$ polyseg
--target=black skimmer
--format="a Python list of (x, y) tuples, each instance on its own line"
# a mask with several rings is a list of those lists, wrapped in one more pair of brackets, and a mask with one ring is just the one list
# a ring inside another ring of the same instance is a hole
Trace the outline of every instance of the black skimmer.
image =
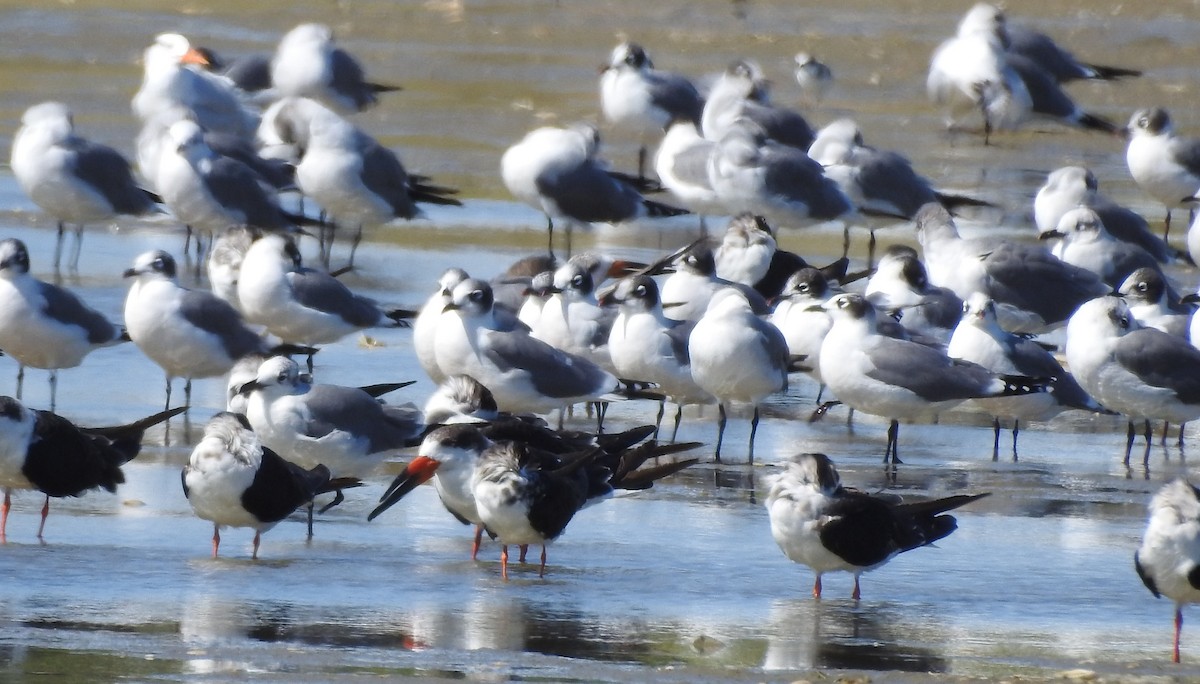
[(1200, 491), (1184, 478), (1177, 478), (1160, 489), (1149, 504), (1150, 518), (1140, 547), (1134, 556), (1135, 569), (1145, 585), (1156, 598), (1166, 596), (1175, 602), (1173, 662), (1180, 663), (1180, 637), (1183, 619), (1182, 604), (1200, 602)]
[(821, 598), (823, 573), (846, 570), (854, 575), (853, 600), (861, 598), (859, 580), (861, 573), (879, 568), (900, 553), (931, 544), (951, 534), (957, 527), (956, 519), (946, 512), (983, 498), (989, 494), (959, 495), (922, 502), (902, 503), (895, 497), (874, 495), (843, 487), (834, 464), (825, 454), (799, 454), (784, 465), (783, 471), (768, 478), (769, 489), (765, 503), (769, 513), (772, 535), (786, 556), (792, 561), (806, 565), (816, 571), (813, 598)]
[(212, 552), (215, 559), (218, 555), (221, 527), (249, 527), (255, 530), (252, 558), (257, 559), (262, 534), (320, 494), (361, 485), (357, 478), (332, 478), (329, 469), (321, 464), (307, 470), (286, 460), (260, 443), (244, 416), (221, 411), (205, 425), (204, 436), (194, 449), (182, 472), (183, 491), (195, 513), (201, 518), (213, 522)]
[[(625, 450), (615, 457), (607, 454), (599, 447), (562, 457), (539, 450), (519, 441), (499, 441), (480, 453), (471, 480), (471, 492), (484, 529), (495, 535), (502, 545), (501, 558), (502, 577), (507, 581), (508, 545), (541, 544), (539, 577), (544, 577), (546, 562), (546, 545), (560, 536), (576, 513), (585, 506), (610, 495), (617, 489), (647, 489), (655, 481), (698, 462), (693, 459), (638, 470), (639, 466), (658, 451), (647, 448)], [(678, 449), (684, 445), (671, 445)]]
[[(471, 557), (475, 560), (485, 528), (493, 538), (498, 534), (486, 525), (483, 513), (477, 508), (474, 490), (474, 477), (487, 451), (498, 444), (518, 443), (541, 459), (536, 465), (552, 469), (555, 462), (561, 465), (582, 454), (595, 459), (611, 476), (608, 482), (612, 489), (647, 489), (653, 481), (695, 463), (694, 459), (633, 472), (648, 459), (677, 453), (697, 447), (699, 443), (661, 445), (652, 440), (638, 445), (653, 432), (653, 426), (643, 426), (621, 433), (601, 435), (568, 431), (556, 431), (518, 417), (507, 417), (493, 423), (461, 423), (442, 426), (429, 433), (421, 445), (419, 453), (393, 481), (367, 520), (373, 520), (418, 486), (432, 479), (443, 505), (463, 524), (474, 524), (476, 528)], [(522, 546), (534, 542), (515, 541)]]
[(53, 412), (30, 409), (11, 397), (0, 396), (0, 485), (4, 490), (3, 506), (0, 510), (0, 541), (4, 541), (7, 518), (11, 505), (11, 489), (34, 489), (46, 495), (37, 536), (42, 539), (51, 497), (81, 496), (89, 490), (101, 488), (113, 493), (124, 480), (121, 466), (136, 457), (140, 450), (144, 430), (184, 411), (184, 406), (158, 413), (126, 425), (94, 428), (80, 427)]

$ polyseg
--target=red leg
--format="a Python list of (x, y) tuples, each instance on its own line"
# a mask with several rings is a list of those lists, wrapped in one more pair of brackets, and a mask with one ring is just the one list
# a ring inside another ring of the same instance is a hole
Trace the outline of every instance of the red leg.
[(41, 519), (37, 535), (38, 540), (43, 539), (44, 526), (49, 512), (49, 497), (47, 494), (41, 513)]
[(540, 560), (539, 577), (540, 578), (544, 577), (545, 570), (546, 566), (547, 556), (546, 547), (543, 543), (541, 550)]
[(501, 559), (502, 567), (502, 579), (506, 581), (508, 580), (507, 566), (508, 562), (508, 545), (502, 545)]
[(261, 539), (261, 534), (257, 530), (253, 540), (252, 560), (257, 560), (257, 556), (260, 545)]
[(475, 532), (471, 555), (471, 560), (475, 562), (481, 544), (483, 531), (483, 525), (475, 525)]
[(212, 540), (212, 557), (217, 559), (220, 540), (219, 530), (218, 526), (214, 524), (214, 530)]
[(1175, 627), (1173, 651), (1173, 663), (1180, 663), (1180, 638), (1183, 619), (1181, 607), (1177, 605), (1175, 616)]
[(861, 597), (860, 587), (859, 580), (859, 576), (855, 575), (854, 581), (854, 585), (852, 593), (852, 600), (858, 601)]
[(523, 564), (526, 560), (528, 548), (528, 544), (519, 545), (520, 554), (519, 555), (519, 562)]
[(11, 507), (10, 490), (6, 488), (4, 492), (4, 497), (2, 506), (0, 506), (0, 543), (6, 543), (6, 528), (7, 520)]
[(822, 575), (818, 574), (815, 579), (812, 591), (813, 599), (820, 599), (822, 591), (822, 583), (821, 576)]

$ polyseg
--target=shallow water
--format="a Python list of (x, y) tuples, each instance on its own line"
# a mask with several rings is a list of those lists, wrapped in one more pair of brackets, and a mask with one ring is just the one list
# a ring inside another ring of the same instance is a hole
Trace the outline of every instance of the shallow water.
[[(545, 580), (529, 565), (501, 583), (494, 544), (469, 562), (469, 533), (442, 510), (428, 487), (368, 525), (364, 519), (398, 462), (321, 519), (310, 543), (300, 523), (287, 522), (265, 536), (261, 561), (249, 561), (251, 533), (226, 531), (220, 560), (209, 559), (210, 526), (193, 516), (179, 488), (179, 471), (204, 420), (223, 404), (224, 383), (197, 380), (190, 419), (153, 432), (119, 492), (53, 502), (44, 545), (34, 539), (40, 496), (18, 495), (0, 561), (0, 678), (5, 681), (228, 680), (253, 675), (277, 681), (397, 678), (570, 681), (785, 681), (848, 669), (885, 679), (1047, 677), (1080, 667), (1109, 677), (1200, 677), (1200, 636), (1185, 627), (1183, 667), (1170, 666), (1171, 605), (1146, 593), (1131, 568), (1149, 494), (1184, 466), (1181, 450), (1155, 447), (1149, 471), (1121, 467), (1122, 423), (1072, 414), (1022, 431), (1019, 462), (992, 461), (986, 419), (956, 411), (936, 426), (905, 426), (900, 433), (904, 465), (892, 474), (880, 469), (885, 423), (860, 414), (849, 430), (841, 413), (809, 425), (816, 387), (802, 380), (766, 408), (753, 467), (743, 466), (747, 415), (731, 421), (725, 452), (736, 465), (701, 465), (645, 493), (618, 498), (582, 512), (551, 550)], [(790, 55), (807, 48), (832, 65), (839, 81), (814, 123), (853, 113), (874, 145), (902, 150), (940, 186), (982, 195), (1005, 206), (1004, 231), (1027, 236), (1030, 199), (1048, 170), (1067, 163), (1087, 163), (1110, 195), (1158, 218), (1162, 212), (1131, 184), (1119, 140), (1046, 126), (1000, 136), (986, 149), (974, 136), (948, 136), (922, 90), (928, 55), (966, 9), (966, 3), (548, 2), (182, 3), (166, 11), (156, 3), (82, 1), (66, 4), (5, 3), (0, 12), (0, 147), (7, 149), (23, 109), (51, 97), (72, 104), (82, 132), (128, 151), (135, 131), (127, 106), (139, 80), (138, 56), (155, 32), (175, 29), (228, 54), (269, 49), (280, 32), (305, 19), (329, 22), (375, 78), (405, 85), (360, 122), (403, 155), (407, 165), (463, 189), (465, 209), (431, 209), (428, 220), (372, 232), (348, 284), (388, 303), (416, 305), (450, 264), (483, 277), (544, 244), (541, 218), (508, 199), (496, 173), (502, 149), (541, 121), (596, 120), (596, 68), (621, 36), (643, 41), (659, 66), (699, 76), (742, 56), (756, 57), (776, 80), (775, 99), (791, 102)], [(809, 598), (812, 574), (784, 559), (770, 538), (758, 478), (798, 450), (830, 453), (848, 485), (928, 496), (989, 490), (994, 495), (960, 512), (960, 530), (934, 548), (917, 550), (864, 577), (864, 600), (851, 602), (849, 577), (828, 577), (823, 601)], [(1193, 132), (1199, 14), (1192, 2), (1126, 4), (1008, 2), (1011, 16), (1032, 19), (1091, 59), (1146, 68), (1148, 77), (1115, 85), (1078, 84), (1070, 91), (1091, 109), (1122, 124), (1134, 108), (1154, 103), (1170, 107), (1180, 129)], [(58, 411), (85, 425), (114, 424), (155, 412), (163, 403), (162, 373), (130, 344), (99, 351), (60, 378)], [(64, 280), (118, 321), (126, 286), (119, 275), (142, 250), (182, 248), (180, 229), (167, 219), (88, 229), (81, 272)], [(348, 385), (421, 378), (392, 400), (421, 402), (432, 387), (413, 361), (408, 330), (380, 330), (325, 347), (317, 357), (319, 379)], [(21, 195), (6, 167), (0, 170), (0, 234), (28, 242), (37, 274), (49, 278), (53, 226)], [(694, 218), (600, 230), (578, 240), (644, 261), (693, 237)], [(838, 254), (841, 230), (832, 226), (782, 235), (784, 245), (818, 260)], [(689, 411), (679, 438), (713, 443), (716, 411)], [(614, 131), (606, 139), (608, 154), (626, 169), (635, 159), (636, 142)], [(36, 408), (48, 405), (44, 372), (29, 372), (24, 399)], [(646, 407), (617, 405), (609, 415), (614, 429), (645, 421)], [(0, 392), (13, 392), (14, 363), (0, 358)], [(913, 241), (910, 229), (881, 231), (880, 241)]]

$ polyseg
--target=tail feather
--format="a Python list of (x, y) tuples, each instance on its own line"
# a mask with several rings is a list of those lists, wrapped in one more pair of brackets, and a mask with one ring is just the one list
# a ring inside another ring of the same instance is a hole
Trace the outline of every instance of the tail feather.
[(407, 382), (385, 383), (379, 383), (360, 387), (360, 389), (374, 398), (378, 398), (389, 393), (414, 384), (417, 381), (405, 381)]
[(1082, 65), (1094, 73), (1091, 78), (1102, 80), (1117, 80), (1123, 78), (1130, 78), (1143, 76), (1143, 72), (1139, 70), (1105, 65), (1089, 64)]
[(617, 171), (610, 170), (606, 173), (611, 177), (635, 189), (642, 194), (655, 194), (665, 192), (665, 188), (659, 181), (643, 176), (637, 176)]
[(934, 193), (938, 202), (950, 212), (966, 207), (987, 208), (997, 208), (998, 205), (979, 198), (942, 192), (936, 190)]
[(409, 327), (411, 324), (409, 320), (414, 318), (420, 313), (417, 311), (397, 308), (389, 310), (384, 312), (385, 317), (395, 322), (400, 327)]
[(642, 203), (646, 210), (648, 216), (657, 218), (660, 217), (670, 217), (691, 214), (688, 210), (657, 202), (650, 200), (643, 199)]
[(671, 463), (639, 469), (627, 474), (618, 480), (614, 478), (611, 484), (616, 488), (628, 490), (639, 490), (651, 488), (654, 482), (685, 469), (699, 462), (699, 459), (693, 458)]
[(333, 492), (338, 492), (342, 490), (364, 486), (363, 482), (357, 478), (347, 477), (331, 478), (320, 487), (314, 491), (314, 495)]
[(114, 441), (132, 438), (140, 441), (142, 435), (147, 428), (167, 420), (187, 410), (188, 406), (182, 406), (166, 410), (141, 419), (135, 422), (126, 425), (90, 428), (80, 427), (81, 431), (88, 434), (103, 436)]
[(918, 516), (925, 515), (938, 515), (958, 508), (991, 495), (988, 492), (972, 495), (958, 495), (926, 501), (899, 504), (897, 508), (909, 514)]
[(413, 201), (446, 206), (462, 206), (462, 202), (451, 195), (458, 195), (459, 189), (432, 184), (429, 178), (422, 176), (409, 176), (409, 194)]
[(1090, 130), (1094, 130), (1113, 135), (1120, 133), (1122, 129), (1111, 122), (1099, 116), (1085, 112), (1080, 114), (1077, 120), (1077, 124), (1081, 127)]
[(645, 425), (633, 428), (620, 433), (615, 433), (596, 435), (596, 444), (606, 452), (611, 453), (631, 448), (646, 439), (655, 432), (655, 425)]

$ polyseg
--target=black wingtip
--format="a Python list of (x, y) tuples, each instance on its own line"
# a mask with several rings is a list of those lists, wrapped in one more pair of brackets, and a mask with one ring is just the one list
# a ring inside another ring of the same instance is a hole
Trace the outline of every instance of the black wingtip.
[(1124, 128), (1117, 126), (1111, 122), (1101, 117), (1086, 112), (1081, 114), (1078, 120), (1078, 124), (1085, 129), (1097, 131), (1112, 135), (1120, 135)]
[(1119, 80), (1125, 78), (1134, 78), (1143, 76), (1143, 71), (1139, 70), (1105, 65), (1090, 64), (1083, 65), (1094, 73), (1093, 79), (1100, 80)]
[(691, 212), (688, 210), (657, 202), (650, 200), (643, 199), (641, 204), (646, 208), (648, 216), (657, 218), (664, 217), (670, 217), (690, 214)]

